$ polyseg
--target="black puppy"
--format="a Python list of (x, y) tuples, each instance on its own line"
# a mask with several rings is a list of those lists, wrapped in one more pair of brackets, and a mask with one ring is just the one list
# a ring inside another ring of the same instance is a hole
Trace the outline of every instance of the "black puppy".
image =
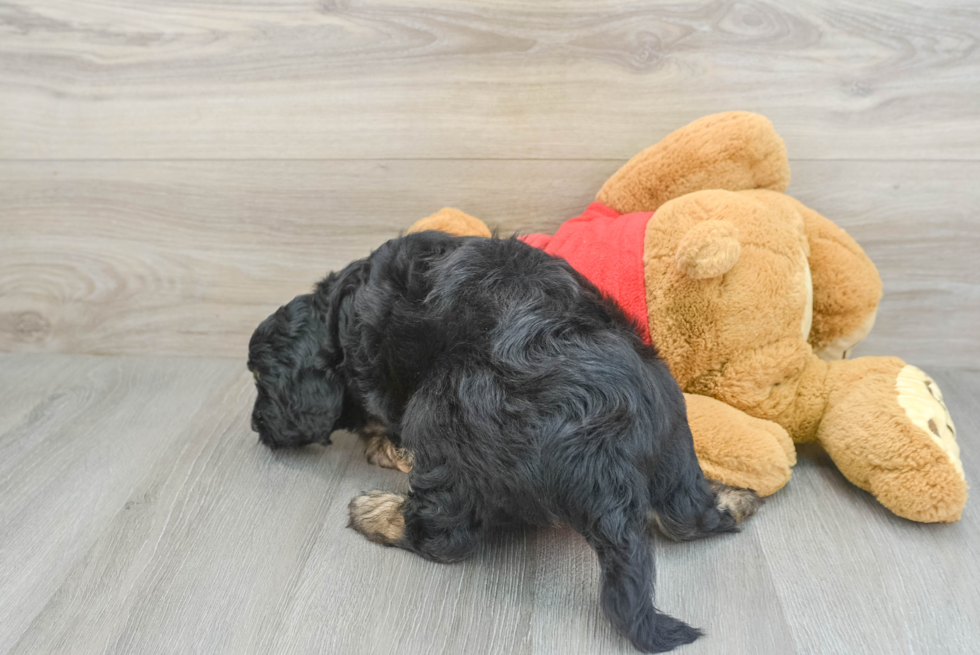
[(321, 281), (312, 294), (297, 297), (263, 322), (251, 338), (249, 360), (258, 393), (251, 421), (262, 442), (272, 448), (330, 443), (330, 433), (338, 429), (364, 431), (382, 425), (396, 450), (412, 460), (408, 496), (373, 491), (350, 501), (350, 525), (372, 541), (404, 548), (436, 561), (456, 561), (471, 552), (482, 535), (496, 525), (518, 521), (541, 524), (565, 521), (582, 534), (597, 554), (602, 571), (601, 604), (607, 615), (641, 651), (662, 652), (695, 640), (701, 632), (656, 610), (652, 601), (653, 560), (647, 530), (652, 520), (672, 539), (690, 539), (733, 530), (754, 511), (759, 499), (750, 491), (710, 486), (696, 460), (682, 392), (653, 349), (643, 343), (620, 309), (566, 263), (513, 239), (461, 238), (430, 231), (391, 240), (368, 257)]

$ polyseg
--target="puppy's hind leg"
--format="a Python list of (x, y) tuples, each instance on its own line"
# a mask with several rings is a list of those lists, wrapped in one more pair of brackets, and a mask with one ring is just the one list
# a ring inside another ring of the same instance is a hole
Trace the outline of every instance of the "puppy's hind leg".
[(710, 480), (709, 485), (717, 500), (717, 508), (721, 511), (728, 510), (737, 523), (740, 524), (754, 515), (763, 501), (753, 490), (729, 486), (718, 481)]
[(678, 541), (692, 540), (719, 533), (739, 531), (741, 524), (755, 513), (762, 502), (758, 495), (750, 490), (730, 487), (721, 483), (706, 480), (693, 452), (685, 443), (683, 448), (663, 462), (658, 473), (651, 479), (650, 488), (651, 518), (665, 536)]
[(479, 542), (481, 531), (474, 519), (474, 513), (462, 495), (447, 489), (415, 491), (405, 495), (375, 491), (353, 498), (349, 505), (349, 526), (373, 542), (405, 549), (435, 561), (446, 562), (457, 561), (466, 557)]
[(756, 512), (762, 501), (756, 493), (750, 490), (732, 487), (716, 482), (705, 482), (706, 494), (701, 488), (694, 492), (689, 488), (681, 488), (657, 504), (651, 511), (651, 518), (662, 534), (675, 541), (687, 541), (706, 537), (715, 534), (739, 531), (742, 523)]

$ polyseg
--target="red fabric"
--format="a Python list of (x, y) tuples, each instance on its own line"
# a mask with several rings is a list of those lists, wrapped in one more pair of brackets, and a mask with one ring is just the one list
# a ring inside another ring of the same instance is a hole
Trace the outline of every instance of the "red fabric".
[(614, 210), (599, 203), (592, 203), (583, 214), (564, 223), (553, 236), (533, 234), (520, 238), (527, 244), (553, 255), (561, 257), (599, 288), (602, 292), (615, 300), (635, 323), (645, 342), (650, 343), (643, 263), (645, 227), (653, 214), (649, 212), (620, 215)]

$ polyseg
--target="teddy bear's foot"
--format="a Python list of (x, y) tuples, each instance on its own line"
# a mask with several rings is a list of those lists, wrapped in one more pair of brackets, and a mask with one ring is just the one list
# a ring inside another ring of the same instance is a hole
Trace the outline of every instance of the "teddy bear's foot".
[[(939, 386), (926, 373), (914, 366), (906, 365), (899, 372), (895, 386), (898, 393), (898, 403), (905, 412), (904, 419), (916, 427), (920, 439), (928, 438), (942, 453), (936, 463), (921, 470), (905, 471), (882, 471), (872, 481), (872, 491), (882, 503), (889, 507), (897, 505), (907, 512), (902, 515), (913, 520), (929, 522), (951, 522), (959, 519), (967, 497), (967, 486), (956, 437), (956, 429), (943, 399)], [(910, 508), (905, 506), (910, 494), (927, 501)], [(921, 475), (931, 469), (933, 475)]]
[(837, 381), (836, 389), (831, 395), (830, 408), (820, 425), (819, 438), (844, 475), (858, 486), (871, 492), (884, 505), (899, 516), (921, 522), (951, 522), (959, 519), (967, 498), (967, 486), (956, 440), (955, 428), (937, 384), (923, 371), (896, 358), (866, 357), (831, 365), (831, 377)]
[(896, 386), (898, 393), (898, 403), (905, 410), (906, 418), (914, 424), (945, 452), (950, 464), (955, 468), (960, 478), (965, 478), (956, 437), (956, 430), (948, 410), (943, 400), (941, 389), (935, 381), (922, 370), (912, 365), (907, 365), (902, 368), (897, 377)]

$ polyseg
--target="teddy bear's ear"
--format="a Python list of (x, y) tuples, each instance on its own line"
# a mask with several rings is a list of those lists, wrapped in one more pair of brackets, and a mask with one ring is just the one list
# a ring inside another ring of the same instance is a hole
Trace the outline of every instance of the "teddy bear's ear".
[(687, 232), (681, 240), (675, 255), (676, 264), (681, 271), (693, 279), (704, 279), (716, 277), (724, 274), (734, 266), (740, 256), (740, 246), (737, 229), (732, 223), (722, 220), (706, 220), (697, 224)]

